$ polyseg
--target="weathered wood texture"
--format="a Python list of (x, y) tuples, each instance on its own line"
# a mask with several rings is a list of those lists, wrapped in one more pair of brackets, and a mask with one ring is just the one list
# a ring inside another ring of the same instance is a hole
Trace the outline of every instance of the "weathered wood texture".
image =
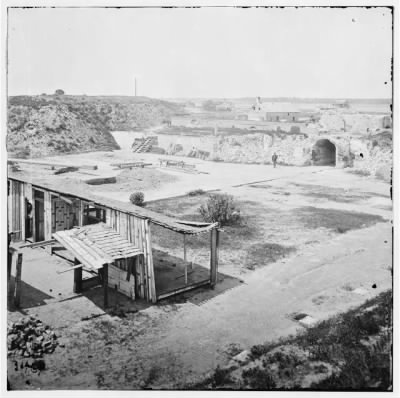
[(21, 295), (21, 288), (22, 280), (21, 282), (22, 268), (22, 261), (23, 257), (22, 253), (18, 253), (16, 265), (15, 287), (14, 299), (14, 303), (16, 307), (20, 307)]
[(79, 213), (80, 209), (79, 207), (79, 203), (74, 204), (74, 203), (68, 204), (63, 198), (59, 197), (53, 197), (52, 202), (52, 211), (51, 224), (52, 232), (63, 230), (67, 230), (72, 228), (78, 225), (79, 221)]
[(108, 306), (108, 264), (105, 264), (103, 267), (103, 281), (104, 299), (104, 308), (107, 308)]
[[(38, 213), (43, 214), (44, 222), (36, 224), (41, 228), (43, 224), (44, 233), (41, 239), (50, 240), (53, 232), (67, 230), (72, 227), (85, 225), (88, 221), (88, 215), (89, 205), (101, 210), (107, 225), (128, 242), (140, 250), (143, 254), (134, 258), (131, 263), (114, 258), (112, 262), (106, 255), (106, 262), (113, 265), (127, 273), (130, 266), (135, 285), (135, 296), (154, 302), (157, 300), (151, 238), (150, 221), (169, 229), (178, 231), (184, 234), (188, 233), (193, 234), (211, 231), (211, 240), (210, 281), (213, 286), (217, 282), (218, 256), (218, 233), (215, 229), (217, 225), (200, 223), (193, 226), (193, 222), (185, 222), (173, 220), (160, 219), (164, 216), (158, 215), (159, 221), (153, 213), (149, 212), (150, 218), (142, 217), (141, 212), (136, 213), (124, 208), (118, 209), (95, 203), (79, 197), (75, 197), (69, 193), (63, 194), (59, 192), (42, 189), (44, 199), (36, 199), (40, 202), (36, 204), (33, 195), (32, 184), (10, 178), (9, 214), (10, 230), (15, 231), (22, 231), (15, 237), (20, 240), (24, 233), (21, 223), (25, 224), (25, 198), (32, 202), (33, 208), (33, 215), (36, 216), (35, 205), (41, 205), (40, 200), (44, 205), (44, 211)], [(116, 237), (105, 237), (101, 247), (111, 249), (116, 242)], [(85, 253), (80, 248), (77, 256), (83, 263)], [(34, 238), (40, 231), (35, 231), (36, 225), (34, 220), (33, 225)], [(184, 239), (184, 258), (187, 258), (185, 236)], [(93, 247), (89, 247), (88, 251), (94, 251)], [(69, 200), (64, 200), (64, 196)], [(37, 190), (41, 190), (33, 186)]]
[(44, 195), (44, 234), (45, 240), (49, 240), (51, 239), (52, 229), (51, 225), (52, 219), (52, 206), (51, 193), (45, 190)]
[(21, 206), (22, 200), (21, 189), (22, 191), (23, 184), (16, 181), (10, 180), (10, 187), (8, 199), (8, 228), (9, 232), (13, 232), (12, 241), (18, 241), (22, 239), (22, 224), (24, 224), (24, 217)]
[(210, 234), (211, 235), (210, 242), (211, 240), (210, 247), (211, 252), (210, 261), (210, 281), (212, 288), (216, 285), (218, 277), (218, 256), (219, 236), (219, 232), (217, 229), (213, 229)]
[[(81, 293), (82, 291), (82, 268), (80, 267), (78, 268), (74, 268), (74, 281), (73, 292), (76, 293)], [(80, 264), (79, 259), (78, 261), (75, 257), (74, 265), (76, 266)]]

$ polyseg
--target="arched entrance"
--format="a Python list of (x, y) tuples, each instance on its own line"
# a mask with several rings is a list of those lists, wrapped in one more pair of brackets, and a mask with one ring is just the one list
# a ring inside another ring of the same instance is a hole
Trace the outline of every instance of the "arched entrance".
[(336, 146), (332, 142), (327, 139), (320, 139), (314, 144), (312, 151), (312, 158), (313, 164), (319, 166), (323, 165), (336, 166)]

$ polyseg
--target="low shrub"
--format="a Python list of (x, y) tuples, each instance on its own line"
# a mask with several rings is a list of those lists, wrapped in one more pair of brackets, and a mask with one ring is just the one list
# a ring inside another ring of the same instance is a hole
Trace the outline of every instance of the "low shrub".
[(240, 211), (237, 207), (235, 203), (232, 195), (224, 194), (211, 194), (207, 200), (206, 204), (200, 206), (199, 211), (205, 222), (218, 222), (221, 226), (226, 225), (230, 225), (237, 224), (240, 220)]
[(144, 193), (139, 191), (137, 192), (135, 192), (130, 195), (129, 199), (132, 204), (143, 207), (144, 205)]
[(256, 368), (252, 368), (242, 371), (242, 377), (245, 382), (251, 389), (258, 390), (270, 390), (276, 388), (276, 383), (272, 375), (265, 369), (261, 369), (257, 367)]
[(201, 189), (195, 189), (197, 190), (193, 190), (188, 192), (188, 196), (196, 196), (203, 195), (207, 192)]
[(223, 386), (225, 384), (231, 382), (231, 380), (230, 373), (228, 369), (221, 369), (218, 365), (212, 376), (212, 378), (211, 382), (213, 387)]

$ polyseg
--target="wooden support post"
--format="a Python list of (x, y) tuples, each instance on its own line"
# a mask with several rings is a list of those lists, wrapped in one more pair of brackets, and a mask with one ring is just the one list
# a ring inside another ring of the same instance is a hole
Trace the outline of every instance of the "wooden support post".
[(16, 266), (15, 287), (14, 303), (17, 308), (19, 308), (20, 304), (21, 292), (21, 284), (22, 264), (22, 257), (23, 257), (22, 253), (18, 253), (17, 261)]
[[(82, 267), (78, 268), (75, 268), (74, 271), (74, 279), (73, 292), (76, 293), (81, 293), (82, 291)], [(75, 257), (74, 262), (75, 265), (79, 265), (80, 264), (79, 259), (78, 261)]]
[(20, 185), (20, 222), (21, 236), (21, 240), (24, 241), (26, 240), (26, 224), (27, 214), (26, 207), (25, 190), (25, 186), (22, 182)]
[(218, 277), (218, 244), (219, 238), (218, 236), (219, 232), (216, 228), (211, 231), (211, 241), (210, 248), (211, 252), (210, 259), (210, 282), (212, 288), (216, 285)]
[(184, 274), (185, 281), (185, 285), (187, 285), (188, 281), (188, 268), (187, 263), (185, 263)]
[(108, 306), (108, 264), (105, 264), (103, 267), (103, 280), (104, 298), (104, 308), (105, 310)]
[(81, 200), (79, 202), (78, 219), (78, 224), (79, 226), (83, 226), (84, 224), (84, 220), (85, 202)]
[(187, 261), (187, 257), (186, 242), (186, 234), (183, 234), (183, 238), (184, 252), (184, 260), (185, 262)]

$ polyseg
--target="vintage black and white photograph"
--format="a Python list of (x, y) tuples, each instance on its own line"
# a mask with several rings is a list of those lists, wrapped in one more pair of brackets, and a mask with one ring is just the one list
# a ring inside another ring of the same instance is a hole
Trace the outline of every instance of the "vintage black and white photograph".
[(393, 335), (398, 313), (393, 311), (397, 230), (393, 212), (397, 189), (393, 128), (397, 122), (394, 110), (396, 9), (393, 5), (315, 6), (299, 6), (181, 5), (78, 4), (14, 2), (2, 6), (3, 113), (2, 122), (2, 243), (4, 322), (2, 337), (2, 393), (10, 395), (15, 391), (109, 390), (137, 394), (139, 390), (234, 391), (395, 392)]

